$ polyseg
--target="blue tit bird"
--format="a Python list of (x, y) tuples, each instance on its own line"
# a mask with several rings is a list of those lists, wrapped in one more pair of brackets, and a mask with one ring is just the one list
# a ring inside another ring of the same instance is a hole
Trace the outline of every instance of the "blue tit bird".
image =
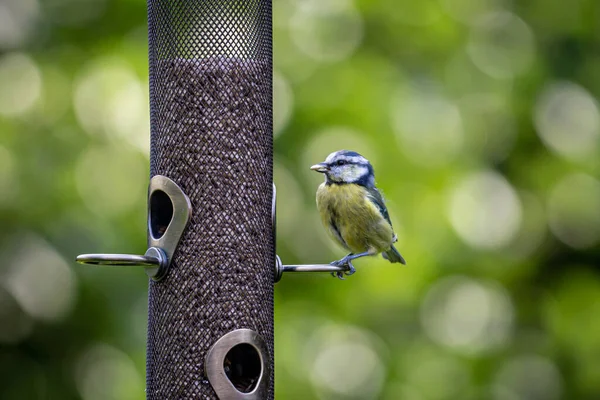
[[(405, 260), (393, 245), (397, 240), (383, 197), (376, 187), (373, 167), (368, 160), (356, 152), (344, 150), (340, 150), (329, 155), (324, 162), (312, 166), (310, 169), (325, 174), (325, 182), (318, 187), (316, 198), (317, 206), (323, 223), (329, 235), (351, 253), (330, 265), (336, 266), (347, 265), (349, 269), (345, 274), (350, 275), (356, 272), (350, 261), (360, 257), (377, 255), (381, 252), (383, 257), (393, 263), (399, 263), (406, 264)], [(343, 279), (342, 271), (337, 273), (338, 278)]]

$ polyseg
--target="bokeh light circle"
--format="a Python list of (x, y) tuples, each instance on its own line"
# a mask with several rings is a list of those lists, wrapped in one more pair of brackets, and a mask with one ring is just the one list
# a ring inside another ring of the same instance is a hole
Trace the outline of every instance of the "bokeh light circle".
[(427, 85), (415, 85), (415, 87), (399, 91), (393, 99), (391, 104), (390, 115), (399, 146), (409, 160), (418, 165), (426, 167), (437, 167), (445, 165), (455, 157), (462, 147), (464, 136), (462, 120), (457, 106), (452, 102)]
[(306, 0), (297, 3), (296, 10), (290, 20), (290, 32), (293, 43), (303, 52), (310, 57), (318, 61), (331, 62), (340, 61), (350, 56), (361, 43), (363, 35), (363, 23), (361, 15), (351, 0), (331, 0), (327, 1), (315, 0)]
[(136, 75), (133, 69), (124, 61), (117, 58), (100, 58), (84, 68), (75, 82), (73, 97), (75, 111), (79, 122), (88, 133), (95, 134), (103, 133), (120, 141), (124, 139), (132, 145), (147, 153), (149, 149), (149, 106), (148, 95), (146, 87)]
[(600, 112), (597, 102), (586, 89), (572, 82), (556, 82), (546, 86), (539, 97), (535, 106), (534, 117), (535, 126), (538, 134), (547, 147), (558, 154), (573, 159), (597, 155), (600, 148)]
[(33, 107), (39, 98), (42, 90), (42, 77), (39, 68), (31, 57), (23, 53), (10, 53), (0, 57), (0, 115), (9, 116), (17, 116), (25, 113)]
[(494, 11), (480, 17), (474, 25), (467, 47), (467, 51), (474, 64), (485, 73), (494, 78), (501, 79), (508, 79), (525, 72), (531, 65), (534, 59), (535, 51), (534, 36), (530, 28), (521, 18), (507, 11)]
[(35, 319), (46, 321), (57, 321), (63, 319), (71, 309), (75, 302), (76, 278), (70, 266), (62, 256), (52, 247), (42, 239), (31, 234), (20, 238), (18, 247), (13, 249), (14, 253), (9, 264), (9, 271), (6, 277), (5, 287), (10, 292), (25, 311)]
[(566, 176), (553, 187), (548, 199), (548, 221), (552, 233), (563, 242), (574, 248), (587, 248), (600, 243), (600, 181), (588, 175), (579, 173)]
[(432, 286), (426, 295), (421, 307), (421, 321), (425, 332), (432, 340), (441, 345), (466, 354), (476, 354), (496, 350), (507, 345), (512, 338), (514, 319), (514, 314), (512, 302), (508, 294), (503, 287), (496, 283), (476, 280), (460, 276), (451, 276), (444, 279)]
[(353, 326), (327, 325), (316, 332), (307, 345), (312, 347), (307, 355), (311, 360), (311, 381), (318, 390), (321, 398), (326, 399), (344, 398), (351, 399), (377, 398), (382, 389), (385, 371), (385, 367), (377, 349), (378, 340), (374, 337), (372, 333)]
[(502, 175), (492, 171), (484, 171), (471, 174), (459, 181), (453, 189), (450, 197), (448, 213), (452, 226), (463, 241), (476, 248), (491, 249), (502, 248), (508, 244), (519, 231), (522, 214), (522, 209), (520, 201), (514, 189)]

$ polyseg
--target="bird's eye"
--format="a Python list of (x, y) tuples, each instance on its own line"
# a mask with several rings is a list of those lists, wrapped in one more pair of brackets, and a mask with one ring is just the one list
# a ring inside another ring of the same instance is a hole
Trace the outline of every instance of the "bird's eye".
[(344, 160), (340, 160), (335, 163), (339, 166), (345, 165), (346, 163), (346, 161)]

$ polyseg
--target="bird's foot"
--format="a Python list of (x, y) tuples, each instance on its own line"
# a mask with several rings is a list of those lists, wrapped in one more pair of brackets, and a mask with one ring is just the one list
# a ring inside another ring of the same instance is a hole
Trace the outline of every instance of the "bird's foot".
[(353, 275), (356, 271), (356, 270), (353, 266), (351, 261), (349, 260), (347, 263), (348, 267), (349, 267), (347, 271), (343, 272), (348, 276)]
[(352, 258), (350, 257), (354, 254), (349, 254), (339, 260), (334, 261), (330, 263), (330, 265), (338, 267), (340, 266), (347, 265), (351, 262)]
[(344, 275), (342, 271), (337, 271), (335, 272), (331, 272), (331, 276), (334, 277), (336, 277), (341, 280), (345, 280)]
[(350, 254), (341, 259), (336, 261), (331, 262), (330, 265), (338, 267), (346, 266), (347, 268), (346, 270), (333, 272), (330, 274), (334, 277), (336, 277), (341, 280), (345, 280), (344, 275), (350, 276), (356, 272), (356, 270), (353, 266), (351, 261)]

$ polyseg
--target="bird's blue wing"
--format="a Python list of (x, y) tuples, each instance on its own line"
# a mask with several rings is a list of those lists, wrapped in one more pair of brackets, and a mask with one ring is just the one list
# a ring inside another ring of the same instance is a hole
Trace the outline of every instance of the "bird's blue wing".
[(381, 194), (377, 188), (373, 187), (367, 189), (367, 198), (375, 205), (376, 205), (382, 215), (391, 226), (392, 226), (388, 211), (385, 204), (384, 200)]

